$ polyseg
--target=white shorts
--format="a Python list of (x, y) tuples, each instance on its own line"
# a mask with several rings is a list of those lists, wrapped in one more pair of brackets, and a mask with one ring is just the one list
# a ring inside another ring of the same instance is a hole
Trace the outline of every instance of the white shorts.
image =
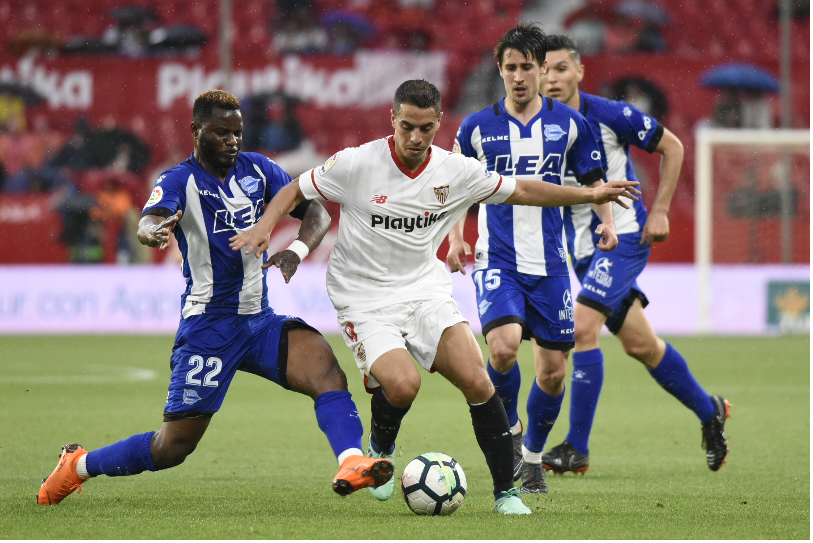
[(352, 351), (368, 391), (381, 385), (370, 374), (370, 367), (380, 356), (394, 349), (406, 349), (425, 370), (431, 371), (437, 352), (439, 341), (444, 330), (460, 322), (468, 322), (459, 311), (456, 302), (449, 296), (435, 299), (395, 304), (383, 308), (367, 311), (347, 311), (338, 313), (338, 322), (342, 329), (345, 342)]

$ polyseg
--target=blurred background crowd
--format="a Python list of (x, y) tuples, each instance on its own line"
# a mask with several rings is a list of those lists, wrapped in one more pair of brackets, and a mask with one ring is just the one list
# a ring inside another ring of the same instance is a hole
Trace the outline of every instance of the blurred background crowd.
[[(197, 93), (217, 84), (239, 94), (245, 122), (243, 150), (267, 153), (294, 176), (316, 165), (338, 150), (390, 134), (389, 105), (375, 82), (398, 79), (399, 73), (431, 73), (444, 94), (444, 119), (435, 144), (449, 149), (462, 117), (500, 99), (505, 94), (491, 51), (498, 38), (518, 21), (539, 21), (547, 33), (568, 33), (580, 46), (586, 71), (583, 90), (631, 103), (657, 118), (680, 137), (688, 151), (671, 216), (673, 235), (666, 250), (652, 256), (654, 261), (692, 261), (694, 134), (696, 127), (771, 128), (779, 126), (779, 6), (776, 0), (277, 0), (229, 1), (230, 68), (235, 79), (224, 84), (215, 78), (223, 61), (220, 37), (224, 0), (0, 0), (0, 223), (5, 231), (0, 242), (0, 263), (69, 262), (146, 263), (162, 257), (139, 246), (133, 234), (143, 204), (158, 174), (191, 154), (191, 101)], [(791, 1), (792, 128), (809, 128), (810, 98), (809, 0)], [(657, 157), (634, 156), (650, 202), (658, 176)], [(800, 196), (800, 214), (809, 214), (809, 193)]]

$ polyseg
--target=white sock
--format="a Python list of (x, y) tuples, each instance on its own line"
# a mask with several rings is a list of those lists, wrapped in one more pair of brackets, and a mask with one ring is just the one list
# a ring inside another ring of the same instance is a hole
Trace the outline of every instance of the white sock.
[(346, 458), (350, 456), (356, 455), (365, 456), (361, 449), (355, 448), (350, 448), (339, 454), (338, 458), (338, 462), (341, 466)]
[(522, 425), (518, 418), (517, 423), (513, 426), (510, 428), (512, 435), (517, 435), (521, 434), (522, 430)]
[(88, 472), (86, 467), (87, 453), (79, 458), (76, 465), (77, 473), (79, 477), (84, 479), (88, 479), (92, 477)]
[(541, 464), (542, 452), (533, 452), (527, 449), (523, 443), (522, 450), (523, 460), (530, 464)]

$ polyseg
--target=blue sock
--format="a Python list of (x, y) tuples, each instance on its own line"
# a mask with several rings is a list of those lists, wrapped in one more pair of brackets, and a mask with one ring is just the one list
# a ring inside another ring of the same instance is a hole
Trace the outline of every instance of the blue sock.
[(146, 470), (156, 471), (150, 451), (150, 441), (155, 431), (142, 434), (138, 434), (113, 444), (89, 452), (86, 459), (86, 466), (88, 473), (92, 476), (103, 474), (113, 477), (138, 474)]
[(570, 426), (566, 440), (572, 444), (578, 452), (584, 455), (588, 453), (588, 442), (603, 382), (603, 352), (599, 349), (573, 353), (573, 371), (571, 381), (570, 414)]
[(523, 438), (523, 445), (531, 452), (542, 452), (549, 433), (555, 422), (560, 411), (565, 391), (556, 396), (550, 396), (540, 389), (534, 377), (527, 404), (528, 420), (527, 432)]
[(355, 404), (352, 399), (351, 393), (347, 391), (332, 391), (321, 394), (316, 400), (314, 406), (319, 427), (325, 434), (333, 450), (335, 457), (348, 449), (355, 448), (362, 450), (362, 443), (363, 427)]
[(492, 367), (489, 360), (487, 364), (487, 372), (496, 390), (496, 392), (503, 404), (511, 426), (517, 425), (518, 420), (517, 405), (521, 382), (521, 375), (519, 365), (516, 361), (512, 368), (507, 373), (500, 373)]
[(677, 350), (667, 343), (664, 357), (656, 368), (649, 370), (653, 378), (666, 390), (697, 415), (701, 422), (708, 422), (715, 415), (715, 407), (710, 397), (697, 382), (691, 373), (685, 360)]

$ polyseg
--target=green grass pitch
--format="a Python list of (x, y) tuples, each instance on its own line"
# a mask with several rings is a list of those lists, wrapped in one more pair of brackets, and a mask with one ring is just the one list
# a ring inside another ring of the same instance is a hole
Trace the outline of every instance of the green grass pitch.
[[(36, 506), (35, 497), (41, 479), (53, 471), (61, 445), (75, 440), (91, 450), (137, 433), (159, 429), (166, 393), (171, 337), (0, 337), (0, 537), (12, 539), (253, 539), (810, 539), (810, 346), (808, 337), (746, 338), (672, 338), (673, 344), (686, 356), (696, 377), (708, 391), (726, 396), (734, 406), (726, 428), (731, 450), (726, 465), (715, 474), (706, 467), (697, 418), (656, 385), (641, 366), (624, 355), (614, 338), (603, 337), (606, 359), (605, 382), (591, 441), (591, 466), (586, 476), (548, 476), (550, 495), (524, 497), (534, 516), (504, 518), (493, 513), (490, 480), (462, 395), (439, 376), (422, 372), (423, 388), (404, 422), (397, 446), (396, 477), (411, 458), (433, 450), (451, 455), (465, 468), (470, 492), (460, 510), (450, 517), (417, 517), (406, 508), (398, 485), (391, 501), (379, 503), (365, 490), (342, 500), (329, 487), (337, 466), (324, 435), (317, 428), (310, 398), (291, 393), (252, 375), (240, 373), (197, 451), (176, 469), (130, 477), (94, 479), (58, 506)], [(369, 402), (349, 352), (338, 337), (331, 338), (368, 432)], [(521, 402), (526, 399), (534, 366), (527, 342), (519, 356), (524, 379)], [(548, 444), (557, 445), (566, 434), (567, 412), (564, 408)]]

